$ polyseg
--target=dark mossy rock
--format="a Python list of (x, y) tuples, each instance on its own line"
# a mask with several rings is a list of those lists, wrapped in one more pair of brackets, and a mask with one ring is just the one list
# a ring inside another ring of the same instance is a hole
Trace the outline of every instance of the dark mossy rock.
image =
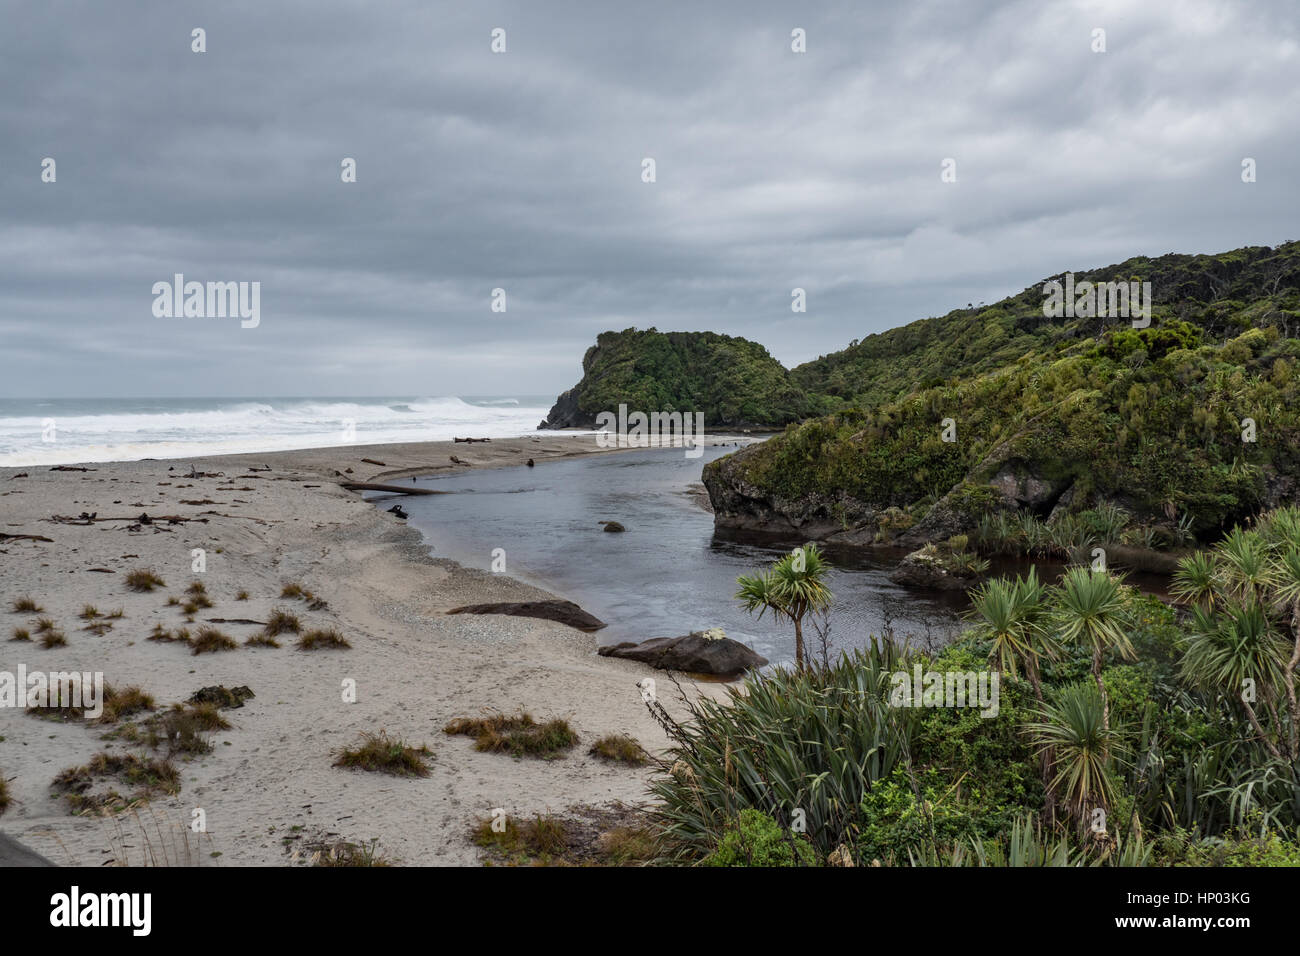
[(693, 632), (684, 636), (668, 638), (656, 638), (640, 643), (625, 642), (599, 648), (599, 655), (639, 661), (659, 669), (723, 676), (737, 676), (748, 670), (766, 665), (768, 661), (747, 646), (724, 636), (715, 638), (705, 637), (706, 632)]
[(556, 622), (587, 632), (593, 632), (607, 625), (572, 602), (564, 600), (544, 600), (528, 602), (503, 602), (463, 606), (449, 610), (447, 614), (497, 614), (537, 618)]
[(944, 553), (929, 545), (906, 555), (889, 577), (892, 582), (907, 587), (935, 590), (964, 590), (977, 585), (981, 575), (964, 573), (955, 568)]
[(220, 709), (230, 709), (241, 708), (246, 700), (255, 698), (253, 691), (247, 686), (228, 688), (222, 685), (213, 685), (201, 689), (193, 694), (189, 699), (190, 703), (200, 704), (204, 703), (216, 705)]

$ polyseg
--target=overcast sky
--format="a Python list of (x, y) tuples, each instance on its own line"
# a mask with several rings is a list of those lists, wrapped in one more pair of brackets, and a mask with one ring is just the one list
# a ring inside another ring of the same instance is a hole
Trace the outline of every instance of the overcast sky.
[[(1300, 11), (1293, 0), (948, 3), (440, 2), (423, 1), (5, 2), (0, 18), (0, 396), (555, 394), (578, 381), (582, 354), (601, 330), (633, 326), (743, 334), (791, 366), (876, 331), (1015, 292), (1053, 273), (1170, 252), (1212, 252), (1297, 238), (1300, 200)], [(244, 330), (235, 319), (155, 318), (152, 285), (180, 273), (188, 280), (261, 282), (260, 326)], [(791, 313), (792, 288), (807, 289), (808, 312)], [(342, 158), (357, 159), (357, 183), (341, 182)], [(1258, 182), (1241, 182), (1242, 158), (1256, 159)], [(793, 29), (806, 30), (807, 53), (791, 52)], [(206, 30), (206, 53), (191, 52), (193, 28)], [(505, 29), (506, 53), (491, 52), (492, 29)], [(955, 159), (957, 183), (941, 182), (943, 159)], [(496, 287), (506, 289), (506, 313), (489, 310)], [(57, 182), (41, 182), (44, 158), (55, 158)], [(657, 182), (641, 181), (645, 157), (655, 159)], [(1105, 29), (1106, 53), (1093, 53), (1094, 28)]]

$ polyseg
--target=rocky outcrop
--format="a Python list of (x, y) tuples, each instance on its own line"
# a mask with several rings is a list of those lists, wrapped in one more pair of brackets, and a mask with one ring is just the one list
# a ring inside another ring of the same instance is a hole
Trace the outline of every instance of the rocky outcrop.
[(906, 555), (895, 570), (888, 575), (891, 581), (902, 586), (934, 590), (966, 590), (976, 585), (980, 579), (980, 574), (963, 571), (939, 549), (930, 544)]
[(595, 412), (585, 412), (579, 407), (578, 400), (579, 389), (575, 387), (560, 395), (544, 420), (538, 425), (538, 429), (555, 429), (574, 428), (593, 429), (596, 424)]
[(662, 332), (652, 329), (602, 332), (583, 357), (581, 382), (558, 397), (539, 429), (595, 428), (601, 412), (616, 414), (622, 404), (632, 413), (702, 414), (706, 428), (768, 430), (805, 417), (814, 410), (806, 393), (791, 380), (790, 373), (758, 343), (741, 338), (709, 332)]
[(572, 602), (564, 600), (544, 600), (529, 602), (503, 602), (463, 606), (448, 610), (447, 614), (498, 614), (536, 618), (553, 621), (587, 632), (593, 632), (607, 625)]
[(704, 469), (702, 479), (715, 519), (715, 526), (742, 530), (781, 533), (797, 533), (808, 539), (821, 540), (832, 538), (848, 544), (872, 544), (876, 536), (880, 517), (877, 510), (846, 496), (831, 501), (811, 495), (796, 499), (788, 499), (772, 494), (750, 482), (745, 476), (748, 448), (736, 453), (717, 460)]
[(659, 669), (723, 676), (736, 676), (747, 670), (764, 666), (769, 662), (747, 646), (722, 635), (720, 631), (701, 631), (678, 637), (653, 639), (640, 643), (627, 642), (601, 647), (598, 652), (601, 656), (621, 658), (639, 661)]

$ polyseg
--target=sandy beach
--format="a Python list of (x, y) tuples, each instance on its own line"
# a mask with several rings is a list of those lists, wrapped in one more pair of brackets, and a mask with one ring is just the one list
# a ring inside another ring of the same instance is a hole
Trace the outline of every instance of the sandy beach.
[[(556, 623), (508, 616), (445, 615), (457, 605), (554, 597), (502, 574), (468, 569), (429, 554), (416, 530), (338, 484), (340, 480), (383, 482), (456, 468), (513, 466), (599, 452), (591, 436), (551, 436), (467, 444), (438, 443), (343, 447), (223, 457), (87, 465), (85, 471), (33, 467), (0, 469), (0, 534), (48, 537), (0, 539), (0, 670), (100, 671), (113, 687), (139, 686), (164, 708), (209, 685), (248, 686), (256, 697), (224, 714), (233, 726), (212, 735), (212, 752), (177, 762), (182, 790), (173, 797), (157, 796), (137, 814), (75, 816), (50, 783), (65, 768), (83, 765), (97, 753), (141, 752), (140, 746), (105, 736), (114, 728), (90, 722), (43, 720), (16, 708), (0, 708), (0, 770), (12, 797), (0, 829), (58, 864), (143, 863), (149, 853), (201, 865), (289, 865), (312, 840), (374, 841), (395, 862), (411, 865), (475, 865), (481, 860), (469, 830), (499, 807), (511, 815), (569, 812), (570, 808), (645, 804), (647, 771), (589, 757), (588, 744), (604, 734), (627, 733), (653, 753), (668, 743), (647, 712), (636, 684), (651, 668), (596, 656), (594, 636)], [(336, 628), (352, 646), (346, 650), (246, 647), (243, 641), (262, 630), (257, 624), (214, 623), (240, 645), (233, 651), (193, 655), (187, 645), (147, 640), (155, 627), (180, 628), (186, 615), (166, 602), (198, 580), (214, 604), (197, 612), (191, 630), (213, 619), (264, 621), (275, 607), (300, 616), (304, 628)], [(540, 718), (565, 717), (583, 741), (563, 759), (539, 760), (476, 752), (471, 739), (441, 733), (448, 719), (520, 707)], [(332, 752), (380, 729), (433, 752), (429, 777), (409, 779), (332, 767)], [(31, 629), (37, 617), (49, 617), (68, 640), (65, 647), (10, 639), (15, 628)], [(146, 594), (127, 589), (124, 577), (135, 569), (152, 569), (166, 584)], [(98, 635), (79, 616), (86, 605), (124, 614)], [(328, 603), (319, 611), (280, 595), (285, 584), (299, 584)], [(44, 611), (13, 614), (13, 601), (30, 596)], [(206, 834), (187, 831), (197, 809), (204, 811)], [(206, 551), (206, 571), (192, 572), (192, 549)], [(73, 524), (51, 518), (94, 513), (96, 521)], [(348, 681), (355, 682), (356, 702), (343, 701)], [(142, 512), (160, 519), (148, 525), (135, 520)]]

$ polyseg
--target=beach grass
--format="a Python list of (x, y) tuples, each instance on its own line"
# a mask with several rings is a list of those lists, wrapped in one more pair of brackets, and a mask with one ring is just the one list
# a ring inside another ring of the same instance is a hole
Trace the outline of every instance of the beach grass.
[(479, 717), (454, 718), (443, 727), (445, 734), (469, 736), (475, 738), (475, 749), (482, 752), (507, 753), (516, 757), (528, 756), (546, 759), (554, 759), (562, 756), (578, 743), (579, 737), (565, 719), (557, 718), (538, 723), (528, 712), (522, 710), (515, 714), (492, 713)]
[(648, 762), (648, 756), (639, 743), (627, 735), (619, 734), (611, 734), (600, 738), (588, 749), (591, 755), (610, 762), (619, 762), (635, 766), (642, 766)]
[(128, 573), (125, 579), (126, 586), (131, 590), (137, 592), (150, 592), (160, 587), (165, 587), (165, 582), (155, 573), (149, 569), (137, 569)]
[(399, 739), (389, 737), (386, 732), (381, 730), (377, 733), (362, 733), (359, 743), (352, 747), (338, 749), (333, 766), (377, 772), (398, 776), (429, 776), (428, 760), (433, 754), (426, 746), (409, 746)]

